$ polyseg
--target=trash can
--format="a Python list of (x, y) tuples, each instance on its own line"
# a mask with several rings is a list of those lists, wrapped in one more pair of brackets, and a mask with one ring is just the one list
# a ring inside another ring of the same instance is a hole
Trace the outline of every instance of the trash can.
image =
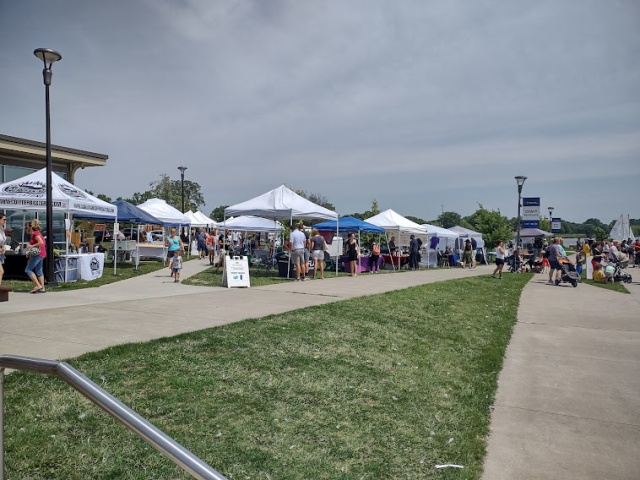
[(295, 278), (295, 266), (291, 265), (290, 271), (289, 266), (290, 257), (288, 253), (284, 252), (279, 252), (276, 256), (278, 267), (278, 273), (279, 277), (283, 278), (287, 278), (289, 275), (291, 278)]

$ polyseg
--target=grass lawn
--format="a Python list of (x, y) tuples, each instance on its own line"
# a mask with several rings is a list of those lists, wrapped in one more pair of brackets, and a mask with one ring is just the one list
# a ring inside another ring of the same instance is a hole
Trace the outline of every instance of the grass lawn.
[(605, 284), (597, 282), (583, 278), (582, 283), (599, 287), (618, 292), (627, 294), (630, 293), (624, 286), (623, 284), (618, 282), (614, 283), (609, 283)]
[[(126, 262), (118, 263), (116, 271), (116, 275), (113, 274), (113, 262), (105, 263), (102, 277), (92, 281), (84, 281), (80, 280), (72, 283), (60, 283), (56, 286), (52, 287), (45, 285), (46, 289), (53, 292), (97, 287), (107, 284), (127, 279), (162, 269), (163, 265), (161, 261), (141, 261), (137, 271), (132, 263)], [(23, 292), (30, 291), (33, 287), (33, 283), (29, 280), (3, 280), (2, 284), (12, 286), (14, 291)]]
[[(145, 343), (124, 345), (85, 355), (68, 362), (230, 479), (480, 479), (497, 379), (514, 323), (521, 291), (532, 275), (523, 273), (499, 282), (486, 276), (455, 280), (289, 312)], [(190, 477), (58, 379), (19, 371), (6, 377), (6, 464), (10, 479), (173, 479)], [(435, 464), (463, 464), (464, 469), (435, 469)]]

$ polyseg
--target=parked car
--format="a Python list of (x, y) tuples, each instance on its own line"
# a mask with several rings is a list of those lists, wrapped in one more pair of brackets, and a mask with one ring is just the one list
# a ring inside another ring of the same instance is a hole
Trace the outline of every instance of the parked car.
[(138, 229), (134, 228), (125, 228), (124, 230), (123, 228), (123, 233), (126, 238), (133, 240), (137, 240), (138, 238)]
[(94, 240), (97, 242), (105, 241), (107, 242), (111, 242), (113, 237), (112, 232), (108, 231), (98, 230), (94, 230), (93, 233)]

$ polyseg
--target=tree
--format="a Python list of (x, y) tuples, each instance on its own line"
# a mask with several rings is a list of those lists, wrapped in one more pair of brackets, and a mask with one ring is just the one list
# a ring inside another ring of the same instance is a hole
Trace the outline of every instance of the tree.
[(217, 222), (220, 222), (224, 220), (224, 210), (229, 206), (227, 205), (222, 205), (217, 207), (211, 212), (210, 217), (212, 219)]
[(85, 189), (85, 192), (95, 197), (108, 203), (111, 203), (112, 201), (111, 197), (101, 193), (96, 195), (95, 193), (87, 189)]
[(483, 239), (489, 248), (495, 247), (496, 242), (499, 238), (504, 241), (513, 238), (513, 231), (512, 226), (508, 218), (504, 216), (498, 211), (490, 211), (486, 209), (480, 203), (480, 208), (473, 214), (469, 218), (472, 227), (477, 231), (483, 234)]
[(437, 220), (440, 225), (444, 228), (450, 228), (454, 226), (462, 224), (462, 217), (458, 213), (454, 212), (446, 211), (448, 212), (442, 212), (439, 216)]
[[(128, 201), (136, 205), (142, 203), (151, 198), (159, 198), (165, 200), (168, 204), (181, 211), (182, 209), (182, 180), (172, 180), (167, 174), (161, 174), (159, 179), (149, 183), (150, 189), (144, 192), (135, 192)], [(185, 210), (198, 211), (205, 203), (201, 192), (201, 188), (199, 184), (189, 180), (184, 180)]]
[(377, 200), (374, 198), (372, 201), (371, 211), (372, 215), (372, 216), (376, 215), (380, 213), (380, 211)]
[(329, 201), (327, 197), (319, 193), (312, 192), (308, 193), (301, 189), (296, 189), (290, 186), (289, 188), (302, 197), (316, 204), (328, 209), (328, 210), (335, 211), (335, 206)]
[(420, 225), (427, 223), (424, 219), (417, 217), (409, 215), (408, 215), (404, 218), (406, 218)]

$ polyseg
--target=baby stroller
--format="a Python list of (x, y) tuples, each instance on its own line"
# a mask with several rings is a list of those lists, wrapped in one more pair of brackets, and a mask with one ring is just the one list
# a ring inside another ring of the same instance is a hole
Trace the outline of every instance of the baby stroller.
[(519, 257), (520, 256), (518, 256), (514, 254), (507, 257), (506, 262), (509, 268), (508, 272), (511, 273), (521, 273), (522, 271), (523, 264)]
[(555, 285), (559, 285), (561, 282), (570, 283), (575, 289), (580, 281), (580, 277), (577, 272), (574, 264), (567, 259), (563, 258), (559, 262), (562, 272), (561, 276), (561, 280), (556, 280)]
[(632, 276), (625, 271), (629, 264), (629, 259), (618, 259), (614, 257), (610, 257), (608, 265), (614, 267), (613, 278), (614, 282), (631, 283), (632, 281)]

